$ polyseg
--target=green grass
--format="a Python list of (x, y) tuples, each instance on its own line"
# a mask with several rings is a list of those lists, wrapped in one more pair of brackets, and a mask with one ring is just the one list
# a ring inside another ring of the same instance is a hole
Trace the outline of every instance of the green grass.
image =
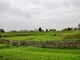
[[(34, 35), (24, 36), (16, 36), (8, 37), (4, 37), (3, 39), (16, 40), (21, 40), (34, 41), (44, 41), (42, 40), (46, 41), (57, 40), (66, 40), (61, 37), (55, 36), (54, 35), (54, 34), (59, 33), (60, 34), (71, 35), (72, 34), (73, 35), (79, 33), (80, 31), (58, 31), (56, 32), (29, 32), (21, 33), (23, 32), (10, 33), (2, 33), (4, 34), (0, 33), (3, 35), (8, 34), (32, 34)], [(80, 40), (78, 39), (72, 39), (73, 40)], [(71, 40), (71, 39), (70, 39), (70, 40)]]
[[(0, 44), (0, 60), (80, 60), (80, 49), (61, 49), (47, 48), (32, 47), (31, 46), (25, 47), (26, 46), (20, 47), (14, 46), (6, 44)], [(36, 41), (40, 41), (41, 40), (45, 41), (49, 40), (47, 41), (56, 40), (61, 40), (64, 38), (54, 36), (55, 33), (59, 33), (69, 35), (73, 34), (72, 35), (79, 33), (79, 31), (65, 31), (59, 32), (61, 31), (57, 32), (29, 32), (23, 33), (19, 32), (15, 33), (0, 33), (1, 34), (3, 35), (8, 34), (33, 34), (35, 35), (25, 36), (19, 36), (9, 37), (5, 37), (2, 39), (16, 40), (21, 40)]]
[(0, 60), (80, 60), (80, 49), (57, 49), (43, 48), (34, 47), (28, 46), (30, 47), (22, 47), (11, 49), (0, 49)]
[(51, 40), (49, 41), (54, 40), (61, 40), (61, 38), (59, 37), (47, 36), (19, 36), (15, 37), (7, 37), (3, 39), (15, 40), (21, 40), (34, 41), (42, 41), (42, 40), (46, 41), (49, 40), (47, 41)]
[(51, 34), (54, 33), (52, 34), (58, 33), (67, 34), (65, 35), (76, 34), (80, 32), (80, 31), (58, 31), (54, 32), (10, 32), (0, 33), (0, 35), (11, 34), (34, 34), (39, 35), (43, 33), (47, 34)]
[(79, 33), (80, 31), (61, 31), (56, 33), (60, 33), (68, 35), (72, 35), (71, 34), (73, 35)]
[(26, 36), (20, 36), (8, 37), (4, 37), (3, 39), (16, 40), (24, 40), (33, 41), (31, 40), (36, 41), (45, 40), (43, 41), (50, 40), (61, 40), (61, 38), (60, 37), (56, 37), (56, 35), (54, 38), (54, 34), (56, 33), (52, 32), (34, 32), (34, 35)]
[(9, 49), (13, 48), (17, 48), (17, 46), (13, 46), (8, 44), (0, 44), (0, 49), (6, 49), (6, 48), (8, 49), (11, 48)]

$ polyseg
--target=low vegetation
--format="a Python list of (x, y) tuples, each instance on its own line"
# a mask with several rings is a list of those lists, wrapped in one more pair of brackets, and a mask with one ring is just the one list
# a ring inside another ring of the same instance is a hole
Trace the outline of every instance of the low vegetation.
[[(10, 49), (6, 47), (5, 49), (0, 48), (0, 60), (80, 60), (80, 49), (57, 49), (51, 48), (53, 49), (47, 48), (42, 48), (27, 46), (29, 47), (19, 47)], [(3, 45), (4, 47), (4, 44), (0, 44), (1, 47)]]
[(80, 33), (72, 35), (67, 35), (63, 38), (66, 39), (76, 39), (74, 40), (78, 39), (79, 41), (80, 37)]
[(2, 33), (0, 34), (3, 38), (2, 39), (15, 40), (22, 40), (35, 41), (44, 41), (42, 40), (46, 41), (57, 40), (69, 40), (67, 39), (72, 40), (79, 40), (80, 38), (80, 31), (58, 31), (54, 32), (23, 32), (25, 33), (21, 32), (7, 33)]
[(0, 44), (0, 49), (8, 49), (13, 48), (17, 48), (17, 46), (13, 46), (8, 44)]
[[(24, 46), (20, 47), (14, 46), (7, 44), (0, 44), (0, 60), (80, 60), (80, 49), (70, 49), (66, 48), (68, 49), (63, 48), (65, 49), (61, 49), (47, 48), (43, 48), (35, 47), (27, 46), (29, 47)], [(56, 40), (70, 40), (68, 39), (73, 40), (80, 40), (80, 32), (79, 34), (80, 31), (58, 31), (56, 32), (23, 32), (25, 33), (21, 32), (17, 32), (11, 33), (10, 32), (0, 33), (1, 38), (0, 39), (15, 40), (20, 40), (35, 41), (42, 41), (40, 40), (45, 41), (49, 40), (47, 41)]]

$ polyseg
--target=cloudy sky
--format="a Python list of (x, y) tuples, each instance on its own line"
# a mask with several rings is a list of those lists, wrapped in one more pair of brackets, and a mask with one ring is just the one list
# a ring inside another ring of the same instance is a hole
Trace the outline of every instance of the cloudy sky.
[(5, 31), (16, 30), (25, 30), (25, 29), (29, 30), (38, 29), (40, 27), (43, 29), (55, 29), (59, 30), (69, 27), (77, 27), (80, 22), (80, 0), (0, 0), (0, 28), (4, 29)]

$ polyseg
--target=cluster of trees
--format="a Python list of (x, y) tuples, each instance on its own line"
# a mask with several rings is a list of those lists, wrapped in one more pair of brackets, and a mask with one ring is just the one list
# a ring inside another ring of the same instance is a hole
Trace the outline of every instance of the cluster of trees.
[(0, 32), (4, 32), (3, 33), (5, 32), (4, 29), (0, 29)]
[(71, 28), (69, 27), (63, 30), (64, 31), (68, 30), (66, 31), (76, 30), (80, 30), (80, 25), (79, 23), (78, 28)]
[[(39, 27), (39, 30), (40, 32), (43, 31), (41, 27)], [(46, 32), (48, 32), (48, 29), (46, 29)]]

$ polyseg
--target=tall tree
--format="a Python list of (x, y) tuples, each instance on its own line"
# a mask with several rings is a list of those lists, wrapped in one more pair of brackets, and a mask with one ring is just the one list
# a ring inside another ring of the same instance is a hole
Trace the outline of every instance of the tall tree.
[(48, 29), (46, 29), (46, 32), (48, 32)]
[(70, 30), (72, 29), (68, 27), (69, 32)]
[(40, 26), (39, 29), (40, 33), (42, 30)]

